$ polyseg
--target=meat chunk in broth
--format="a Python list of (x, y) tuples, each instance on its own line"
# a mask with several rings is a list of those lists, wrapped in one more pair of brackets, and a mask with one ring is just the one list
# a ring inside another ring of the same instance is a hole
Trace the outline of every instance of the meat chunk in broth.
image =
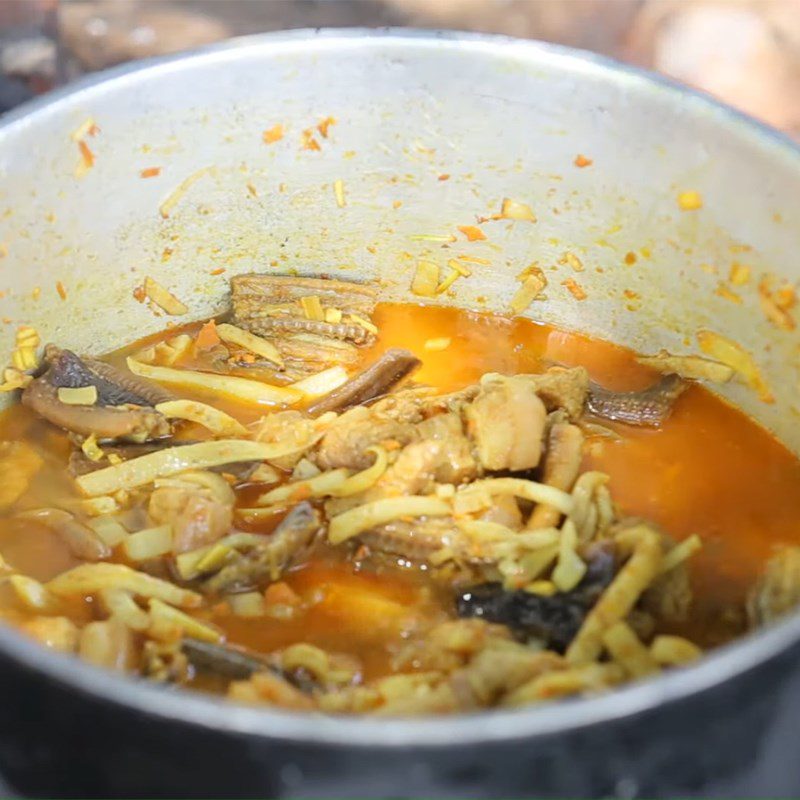
[(213, 473), (186, 473), (181, 478), (156, 488), (151, 493), (148, 508), (149, 516), (156, 525), (171, 525), (172, 532), (173, 552), (177, 554), (184, 553), (213, 543), (230, 531), (233, 519), (234, 493), (223, 478)]
[(542, 442), (547, 416), (545, 406), (537, 394), (534, 385), (523, 376), (511, 377), (498, 377), (484, 382), (478, 395), (465, 411), (469, 433), (475, 443), (478, 459), (486, 470), (501, 470), (524, 471), (538, 466), (542, 452)]

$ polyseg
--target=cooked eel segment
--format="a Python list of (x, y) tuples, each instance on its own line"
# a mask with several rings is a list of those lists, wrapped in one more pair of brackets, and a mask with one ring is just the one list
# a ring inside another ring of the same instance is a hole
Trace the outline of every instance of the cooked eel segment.
[[(156, 404), (171, 399), (171, 395), (160, 387), (126, 372), (91, 358), (81, 358), (72, 352), (48, 345), (44, 353), (48, 370), (26, 388), (22, 396), (22, 402), (51, 423), (84, 436), (95, 434), (99, 439), (127, 439), (144, 440), (162, 438), (170, 434), (171, 429), (168, 421), (152, 407)], [(62, 402), (58, 395), (59, 388), (79, 388), (93, 385), (97, 390), (97, 399), (94, 405), (73, 405)]]
[(246, 274), (232, 278), (231, 286), (234, 321), (236, 325), (264, 337), (272, 339), (289, 367), (310, 363), (353, 363), (357, 357), (357, 347), (374, 344), (375, 334), (371, 319), (378, 294), (373, 287), (339, 280), (256, 274)]
[(393, 348), (385, 352), (379, 359), (346, 383), (318, 400), (307, 409), (309, 415), (316, 416), (329, 411), (340, 411), (349, 407), (363, 404), (390, 391), (421, 365), (421, 361), (408, 350)]
[(244, 649), (217, 643), (212, 643), (189, 637), (184, 637), (181, 641), (181, 649), (192, 665), (198, 669), (215, 673), (222, 676), (233, 679), (240, 679), (249, 678), (253, 673), (269, 670), (279, 672), (276, 668), (258, 655)]
[(587, 410), (594, 415), (611, 420), (639, 426), (659, 427), (668, 418), (677, 399), (688, 386), (677, 374), (671, 374), (662, 378), (655, 384), (641, 391), (627, 392), (613, 392), (596, 385), (592, 385), (586, 403)]
[(310, 544), (323, 525), (320, 512), (307, 502), (301, 502), (292, 509), (271, 535), (264, 537), (264, 544), (238, 556), (204, 584), (206, 589), (213, 592), (243, 590), (264, 581), (275, 581)]

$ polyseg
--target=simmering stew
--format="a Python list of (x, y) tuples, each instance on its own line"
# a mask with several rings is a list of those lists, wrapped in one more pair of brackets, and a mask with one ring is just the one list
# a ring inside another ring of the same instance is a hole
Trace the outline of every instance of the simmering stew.
[(294, 710), (394, 715), (450, 713), (595, 692), (686, 665), (711, 648), (784, 614), (800, 597), (800, 463), (779, 442), (697, 382), (731, 379), (727, 365), (695, 356), (639, 356), (618, 346), (522, 319), (432, 306), (379, 303), (373, 286), (316, 278), (241, 275), (231, 280), (232, 308), (227, 317), (172, 328), (99, 359), (41, 343), (35, 329), (22, 327), (4, 389), (21, 391), (21, 401), (0, 415), (0, 616), (46, 646), (131, 675)]

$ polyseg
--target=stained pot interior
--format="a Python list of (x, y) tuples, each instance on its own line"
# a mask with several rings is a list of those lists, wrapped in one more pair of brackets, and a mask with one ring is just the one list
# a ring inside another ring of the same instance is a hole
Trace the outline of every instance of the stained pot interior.
[[(473, 37), (335, 32), (262, 37), (133, 70), (119, 70), (112, 80), (89, 83), (8, 121), (0, 131), (0, 288), (0, 317), (10, 320), (0, 331), (0, 353), (10, 351), (16, 323), (34, 324), (44, 337), (86, 352), (97, 353), (162, 328), (167, 321), (133, 299), (132, 290), (149, 274), (189, 304), (191, 318), (202, 318), (227, 307), (227, 279), (240, 271), (274, 270), (380, 280), (387, 299), (406, 299), (417, 257), (440, 262), (465, 252), (491, 261), (455, 284), (456, 296), (433, 301), (500, 311), (507, 310), (520, 270), (537, 261), (549, 278), (545, 297), (526, 312), (536, 319), (576, 329), (645, 351), (697, 352), (696, 332), (703, 328), (730, 336), (752, 352), (776, 398), (770, 406), (740, 383), (724, 387), (724, 394), (799, 451), (797, 337), (770, 324), (759, 307), (756, 285), (762, 272), (795, 282), (800, 276), (800, 157), (791, 145), (702, 98), (544, 45)], [(504, 196), (528, 203), (537, 215), (537, 223), (496, 221), (484, 225), (488, 241), (467, 243), (456, 228), (497, 212)], [(87, 140), (97, 162), (82, 178), (75, 175), (80, 153), (70, 134), (91, 116), (101, 131)], [(753, 275), (738, 304), (715, 293), (735, 261), (750, 266)], [(329, 116), (336, 118), (327, 138), (312, 130), (321, 150), (302, 149), (302, 132)], [(181, 183), (204, 169), (165, 219), (158, 207)], [(702, 193), (702, 210), (680, 212), (676, 196), (686, 189)], [(586, 265), (580, 274), (557, 262), (569, 250)], [(579, 303), (560, 282), (576, 278), (588, 296)], [(261, 134), (280, 123), (284, 139), (267, 145)], [(449, 246), (417, 237), (453, 234), (459, 241)], [(333, 190), (342, 180), (347, 204), (339, 208)], [(139, 170), (160, 166), (160, 176), (142, 180)], [(578, 153), (594, 161), (588, 168), (573, 165)], [(57, 280), (67, 291), (63, 301), (56, 290)]]

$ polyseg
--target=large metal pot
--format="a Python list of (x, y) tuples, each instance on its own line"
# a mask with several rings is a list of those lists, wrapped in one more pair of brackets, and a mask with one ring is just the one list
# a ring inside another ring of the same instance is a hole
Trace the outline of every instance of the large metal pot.
[[(795, 339), (769, 325), (750, 294), (738, 306), (713, 293), (720, 276), (736, 259), (793, 281), (800, 277), (800, 152), (780, 136), (701, 96), (598, 58), (536, 43), (470, 35), (342, 31), (269, 35), (110, 72), (60, 92), (6, 117), (0, 129), (0, 239), (9, 251), (0, 264), (0, 316), (35, 324), (47, 338), (93, 353), (158, 329), (164, 322), (131, 298), (132, 288), (148, 273), (172, 288), (199, 318), (226, 306), (225, 281), (233, 273), (271, 266), (383, 279), (387, 298), (405, 297), (415, 256), (437, 254), (440, 244), (411, 237), (447, 232), (497, 208), (504, 195), (529, 203), (539, 223), (492, 228), (492, 264), (461, 283), (458, 304), (503, 310), (515, 289), (515, 275), (532, 261), (553, 266), (566, 248), (584, 253), (586, 301), (576, 302), (553, 272), (546, 302), (536, 304), (536, 317), (647, 350), (692, 351), (698, 327), (730, 335), (753, 353), (776, 398), (765, 405), (748, 387), (733, 383), (725, 394), (798, 450), (800, 431), (789, 412), (798, 381)], [(46, 652), (7, 630), (0, 630), (0, 767), (20, 791), (45, 796), (518, 796), (795, 795), (800, 791), (795, 722), (800, 711), (800, 616), (718, 651), (696, 666), (601, 697), (451, 719), (414, 720), (336, 719), (273, 712), (131, 681)], [(79, 153), (69, 134), (91, 115), (102, 131), (89, 141), (97, 162), (85, 177), (74, 176)], [(329, 114), (338, 120), (318, 152), (300, 149), (301, 131)], [(165, 218), (157, 207), (182, 180), (209, 166)], [(702, 193), (701, 211), (679, 212), (675, 196), (687, 188)], [(261, 133), (280, 122), (288, 133), (280, 143), (265, 145)], [(338, 207), (331, 184), (343, 179), (348, 205)], [(161, 165), (161, 177), (142, 181), (139, 169)], [(0, 350), (11, 349), (12, 324), (0, 333)], [(572, 165), (578, 152), (594, 159), (591, 169)], [(641, 296), (634, 312), (625, 289)], [(639, 254), (635, 266), (624, 263), (627, 252)]]

